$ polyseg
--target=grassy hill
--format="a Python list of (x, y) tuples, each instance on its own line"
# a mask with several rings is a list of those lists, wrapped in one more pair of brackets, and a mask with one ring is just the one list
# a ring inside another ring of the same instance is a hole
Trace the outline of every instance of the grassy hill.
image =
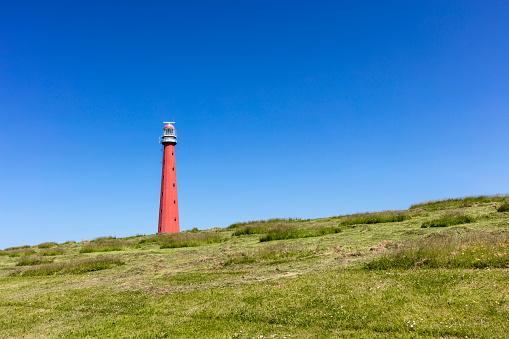
[(509, 204), (506, 195), (445, 200), (414, 205), (408, 210), (331, 217), (311, 220), (277, 219), (234, 224), (224, 229), (196, 230), (170, 235), (153, 235), (122, 238), (105, 237), (79, 243), (44, 243), (34, 247), (24, 246), (0, 251), (0, 338), (89, 337), (124, 338), (311, 338), (315, 337), (390, 338), (434, 337), (453, 338), (508, 338), (509, 325)]

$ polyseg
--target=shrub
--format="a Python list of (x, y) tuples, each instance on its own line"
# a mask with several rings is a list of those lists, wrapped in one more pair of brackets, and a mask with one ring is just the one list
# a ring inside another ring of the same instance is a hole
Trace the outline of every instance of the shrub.
[(62, 255), (64, 254), (64, 250), (61, 248), (51, 248), (53, 249), (49, 249), (41, 251), (40, 250), (40, 254), (44, 256), (51, 256)]
[(49, 263), (53, 262), (53, 259), (44, 259), (40, 257), (32, 256), (27, 256), (29, 257), (24, 257), (19, 260), (16, 264), (16, 266), (30, 266), (37, 265), (45, 263)]
[(409, 209), (418, 209), (416, 208), (431, 210), (441, 209), (446, 208), (459, 207), (464, 204), (467, 206), (476, 203), (503, 202), (509, 196), (505, 195), (484, 195), (480, 196), (476, 196), (459, 198), (452, 198), (440, 200), (436, 200), (414, 204)]
[(12, 276), (38, 276), (51, 275), (74, 274), (79, 274), (106, 269), (115, 266), (123, 265), (124, 264), (120, 259), (112, 257), (98, 257), (94, 258), (90, 258), (74, 260), (63, 262), (44, 264), (42, 264), (31, 269), (18, 271), (11, 273)]
[(497, 208), (497, 212), (509, 212), (509, 203), (505, 203), (501, 205)]
[(422, 223), (421, 228), (436, 227), (445, 227), (462, 224), (475, 222), (476, 220), (475, 218), (467, 215), (449, 214), (436, 219)]
[(46, 242), (42, 243), (36, 246), (39, 248), (42, 249), (54, 247), (58, 246), (58, 244), (54, 242)]
[(433, 234), (416, 242), (409, 243), (401, 247), (395, 253), (383, 256), (365, 264), (363, 268), (373, 270), (400, 269), (406, 269), (416, 267), (445, 268), (484, 268), (488, 267), (497, 268), (506, 268), (509, 264), (509, 232), (504, 231), (500, 232), (488, 232), (477, 232), (462, 236), (457, 234), (448, 235), (444, 234)]

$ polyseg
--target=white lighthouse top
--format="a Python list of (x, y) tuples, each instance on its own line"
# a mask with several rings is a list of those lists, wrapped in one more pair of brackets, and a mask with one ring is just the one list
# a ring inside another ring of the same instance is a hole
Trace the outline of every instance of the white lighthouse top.
[(161, 138), (160, 137), (160, 142), (164, 144), (165, 143), (171, 143), (175, 144), (177, 143), (176, 138), (177, 136), (176, 131), (173, 125), (171, 125), (175, 122), (164, 122), (165, 124), (163, 134)]

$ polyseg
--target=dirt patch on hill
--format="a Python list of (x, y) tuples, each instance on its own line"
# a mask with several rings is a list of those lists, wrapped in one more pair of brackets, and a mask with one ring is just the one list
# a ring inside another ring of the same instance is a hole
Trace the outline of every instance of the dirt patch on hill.
[(370, 251), (377, 252), (387, 251), (388, 249), (388, 245), (392, 244), (392, 242), (390, 241), (385, 240), (370, 248)]

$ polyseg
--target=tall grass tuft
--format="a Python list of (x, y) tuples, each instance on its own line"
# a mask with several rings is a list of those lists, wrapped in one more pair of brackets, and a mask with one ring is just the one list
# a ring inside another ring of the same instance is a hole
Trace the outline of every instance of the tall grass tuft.
[(58, 246), (58, 244), (54, 242), (46, 242), (42, 243), (36, 246), (40, 249), (44, 249)]
[(24, 247), (20, 247), (19, 249), (10, 250), (8, 251), (4, 251), (9, 254), (7, 255), (10, 257), (22, 257), (32, 255), (36, 253), (37, 252), (29, 247), (28, 248)]
[(43, 256), (50, 256), (63, 255), (64, 253), (64, 249), (62, 248), (58, 248), (58, 247), (56, 248), (52, 248), (40, 251), (39, 253)]
[(236, 229), (242, 226), (246, 226), (246, 225), (254, 227), (263, 226), (278, 223), (286, 223), (295, 221), (299, 221), (302, 219), (296, 218), (271, 218), (273, 219), (243, 222), (239, 222), (232, 224), (227, 227), (229, 229)]
[(174, 233), (161, 243), (160, 248), (162, 249), (169, 248), (192, 247), (204, 245), (208, 244), (219, 243), (229, 240), (229, 238), (219, 235), (221, 234), (207, 232), (201, 233), (184, 232), (180, 233)]
[(27, 270), (21, 270), (11, 273), (11, 276), (39, 276), (52, 275), (75, 274), (79, 274), (106, 269), (115, 266), (123, 265), (124, 263), (118, 258), (104, 256), (102, 257), (80, 259), (63, 262), (42, 264)]
[(104, 252), (115, 251), (121, 251), (130, 248), (135, 248), (139, 246), (136, 240), (124, 240), (118, 239), (111, 237), (105, 238), (107, 237), (101, 237), (103, 238), (98, 238), (94, 240), (89, 243), (82, 246), (80, 253)]
[(411, 219), (411, 216), (407, 214), (403, 214), (399, 213), (398, 214), (392, 213), (386, 214), (388, 213), (367, 213), (369, 214), (355, 215), (349, 216), (344, 218), (340, 223), (341, 225), (346, 226), (361, 224), (372, 224), (383, 223), (396, 222), (400, 222)]
[(260, 238), (260, 242), (264, 242), (278, 240), (284, 240), (302, 238), (323, 236), (329, 234), (340, 233), (342, 228), (329, 226), (330, 227), (322, 227), (305, 229), (301, 229), (290, 227), (284, 227), (274, 228), (268, 231), (266, 235)]
[(463, 224), (476, 222), (475, 218), (471, 216), (458, 214), (448, 214), (439, 218), (429, 221), (422, 223), (421, 228), (436, 227), (445, 227)]
[(260, 234), (265, 233), (270, 229), (265, 225), (257, 225), (255, 226), (247, 225), (236, 230), (232, 235), (233, 236), (237, 236), (253, 234)]
[(502, 202), (509, 197), (508, 195), (482, 195), (480, 196), (475, 196), (459, 198), (452, 198), (440, 200), (436, 200), (414, 204), (409, 209), (421, 209), (432, 210), (448, 208), (466, 206), (477, 203)]
[(505, 268), (509, 266), (509, 232), (505, 231), (491, 232), (484, 231), (472, 233), (466, 235), (450, 234), (451, 235), (435, 233), (416, 242), (407, 244), (403, 246), (394, 253), (376, 259), (365, 264), (364, 268), (372, 270), (399, 269), (406, 269), (414, 267), (447, 268)]
[(3, 250), (8, 251), (14, 250), (27, 249), (31, 247), (32, 246), (27, 245), (23, 245), (23, 246), (12, 247), (6, 248)]
[(164, 233), (156, 233), (158, 234), (151, 235), (139, 241), (139, 244), (148, 243), (159, 243), (169, 239), (173, 237), (173, 235), (172, 234)]
[(501, 205), (497, 208), (497, 212), (509, 212), (509, 202), (507, 202)]
[(36, 256), (30, 256), (26, 257), (22, 257), (16, 264), (16, 266), (30, 266), (42, 264), (47, 263), (52, 263), (53, 261), (53, 259), (46, 259)]

